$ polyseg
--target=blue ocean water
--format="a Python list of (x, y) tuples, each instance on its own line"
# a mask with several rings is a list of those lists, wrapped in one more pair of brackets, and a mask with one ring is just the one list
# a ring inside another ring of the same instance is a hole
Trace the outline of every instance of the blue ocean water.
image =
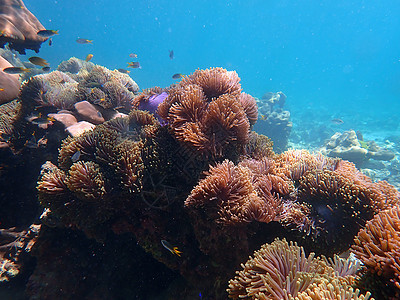
[[(60, 34), (54, 37), (52, 46), (43, 43), (40, 54), (54, 66), (72, 56), (84, 59), (89, 52), (94, 55), (93, 62), (111, 68), (126, 68), (130, 53), (136, 53), (142, 68), (133, 70), (130, 74), (142, 89), (157, 86), (167, 87), (175, 81), (170, 77), (176, 73), (191, 74), (195, 69), (220, 66), (238, 72), (244, 91), (258, 98), (268, 91), (283, 91), (288, 97), (287, 103), (294, 117), (306, 108), (316, 111), (328, 111), (334, 116), (343, 117), (356, 112), (360, 119), (367, 114), (383, 122), (389, 116), (396, 115), (400, 105), (400, 65), (399, 18), (400, 2), (392, 1), (240, 1), (133, 1), (123, 0), (73, 1), (27, 0), (25, 4), (47, 29), (59, 30)], [(82, 45), (75, 42), (78, 37), (92, 39), (93, 45)], [(169, 50), (174, 50), (174, 60), (169, 59)]]

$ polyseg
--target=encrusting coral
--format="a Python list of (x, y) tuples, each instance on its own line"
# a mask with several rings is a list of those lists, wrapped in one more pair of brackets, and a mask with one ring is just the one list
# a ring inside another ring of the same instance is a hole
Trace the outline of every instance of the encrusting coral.
[[(352, 247), (352, 251), (355, 255), (365, 265), (363, 277), (360, 281), (365, 281), (367, 276), (371, 278), (377, 283), (374, 284), (373, 293), (377, 297), (388, 299), (397, 299), (400, 295), (400, 208), (398, 205), (389, 209), (381, 211), (371, 220), (366, 223), (365, 228), (361, 229), (355, 239)], [(393, 297), (384, 297), (385, 291), (393, 290)]]
[[(370, 299), (370, 292), (365, 295), (359, 295), (359, 290), (354, 290), (351, 286), (354, 282), (354, 276), (359, 266), (335, 256), (336, 264), (331, 264), (324, 258), (315, 257), (313, 252), (307, 257), (303, 248), (294, 243), (288, 243), (285, 239), (281, 240), (277, 239), (272, 243), (263, 245), (242, 267), (244, 269), (238, 272), (234, 279), (230, 280), (228, 289), (229, 297), (233, 299), (248, 299), (279, 300), (283, 299), (298, 300), (336, 299), (361, 300), (366, 300)], [(340, 267), (339, 272), (334, 269), (339, 265)]]

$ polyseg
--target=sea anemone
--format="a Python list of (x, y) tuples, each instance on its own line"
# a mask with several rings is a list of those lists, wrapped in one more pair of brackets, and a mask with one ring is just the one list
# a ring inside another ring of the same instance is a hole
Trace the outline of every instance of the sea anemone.
[(256, 122), (258, 118), (258, 110), (256, 100), (250, 95), (243, 92), (240, 95), (240, 102), (245, 112), (250, 123), (250, 125), (254, 125)]
[(326, 251), (333, 253), (344, 251), (351, 245), (353, 238), (366, 221), (372, 218), (374, 213), (372, 206), (372, 199), (368, 197), (365, 190), (356, 185), (350, 180), (332, 171), (326, 169), (324, 170), (309, 171), (299, 179), (298, 196), (298, 201), (310, 205), (311, 209), (309, 219), (313, 221), (310, 230), (312, 239), (315, 239), (315, 247), (319, 249), (322, 247)]
[[(282, 240), (276, 239), (272, 244), (265, 244), (242, 266), (243, 270), (237, 272), (235, 278), (229, 281), (229, 288), (227, 289), (230, 298), (234, 299), (291, 300), (341, 300), (345, 299), (350, 300), (369, 300), (370, 293), (361, 296), (359, 290), (354, 290), (351, 285), (354, 281), (354, 277), (356, 268), (346, 261), (339, 261), (343, 259), (336, 258), (337, 264), (332, 266), (325, 258), (314, 257), (314, 252), (307, 257), (303, 248), (292, 242), (290, 244), (284, 239)], [(341, 272), (335, 270), (339, 263)]]
[(93, 162), (84, 162), (80, 161), (75, 163), (70, 167), (66, 181), (66, 184), (71, 192), (75, 193), (78, 197), (84, 200), (89, 201), (97, 201), (103, 197), (106, 192), (104, 179), (100, 171), (99, 165)]
[[(371, 220), (366, 223), (365, 228), (361, 229), (355, 239), (352, 247), (352, 251), (355, 255), (365, 266), (368, 273), (375, 274), (383, 279), (385, 285), (393, 285), (400, 289), (400, 206), (395, 206), (391, 208), (380, 212)], [(400, 296), (400, 291), (397, 292)], [(383, 285), (381, 288), (384, 289)]]
[(192, 84), (200, 86), (208, 100), (209, 101), (220, 96), (224, 94), (233, 94), (239, 97), (240, 91), (241, 93), (240, 79), (238, 75), (235, 71), (227, 71), (222, 68), (211, 68), (209, 69), (201, 70), (197, 70), (192, 74), (184, 77), (180, 83), (181, 86), (183, 86)]
[(234, 279), (230, 280), (228, 289), (229, 297), (233, 299), (270, 299), (272, 300), (289, 299), (289, 295), (294, 296), (304, 291), (322, 275), (327, 267), (326, 263), (322, 260), (314, 258), (314, 252), (307, 257), (303, 248), (294, 243), (289, 243), (285, 240), (276, 239), (273, 243), (263, 245), (260, 250), (256, 251), (252, 257), (242, 266), (243, 270), (238, 272)]
[(233, 157), (244, 152), (245, 145), (249, 142), (250, 124), (254, 119), (255, 103), (249, 95), (241, 95), (240, 80), (235, 72), (229, 72), (221, 68), (203, 70), (197, 70), (194, 74), (184, 77), (180, 83), (169, 88), (167, 98), (158, 105), (157, 114), (167, 122), (177, 140), (201, 156), (208, 158), (222, 158), (228, 154)]

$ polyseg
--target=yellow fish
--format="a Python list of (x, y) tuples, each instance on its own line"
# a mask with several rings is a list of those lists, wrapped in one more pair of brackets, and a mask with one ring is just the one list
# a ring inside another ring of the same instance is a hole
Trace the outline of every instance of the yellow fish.
[(182, 252), (178, 250), (178, 247), (175, 247), (170, 244), (170, 243), (165, 240), (161, 240), (162, 245), (173, 254), (178, 256), (180, 257), (182, 253)]

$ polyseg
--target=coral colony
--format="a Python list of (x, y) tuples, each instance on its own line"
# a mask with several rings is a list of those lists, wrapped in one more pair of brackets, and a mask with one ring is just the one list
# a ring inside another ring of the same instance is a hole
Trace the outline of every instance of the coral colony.
[[(220, 68), (198, 70), (180, 78), (180, 82), (165, 88), (156, 87), (141, 91), (128, 74), (96, 65), (88, 61), (72, 58), (61, 63), (56, 71), (27, 77), (16, 94), (0, 106), (0, 203), (2, 210), (0, 229), (0, 287), (23, 281), (25, 292), (31, 299), (144, 299), (159, 294), (176, 299), (280, 299), (301, 300), (334, 299), (400, 299), (400, 193), (385, 181), (375, 181), (360, 172), (354, 164), (342, 158), (335, 158), (302, 150), (288, 150), (275, 153), (270, 138), (252, 131), (259, 115), (258, 104), (262, 110), (262, 119), (277, 130), (272, 121), (288, 114), (273, 108), (276, 103), (282, 108), (285, 96), (280, 93), (266, 95), (264, 104), (242, 91), (238, 73)], [(392, 153), (384, 153), (372, 143), (348, 131), (347, 136), (364, 156), (390, 159)], [(4, 32), (2, 40), (21, 52), (26, 48), (37, 50), (46, 38), (38, 35), (35, 40), (10, 40), (12, 33)], [(324, 153), (347, 151), (333, 136)], [(280, 148), (285, 148), (291, 125), (286, 117), (281, 140)], [(25, 30), (45, 30), (39, 23), (20, 24)], [(24, 7), (21, 13), (33, 18)], [(350, 251), (350, 256), (337, 256)]]

